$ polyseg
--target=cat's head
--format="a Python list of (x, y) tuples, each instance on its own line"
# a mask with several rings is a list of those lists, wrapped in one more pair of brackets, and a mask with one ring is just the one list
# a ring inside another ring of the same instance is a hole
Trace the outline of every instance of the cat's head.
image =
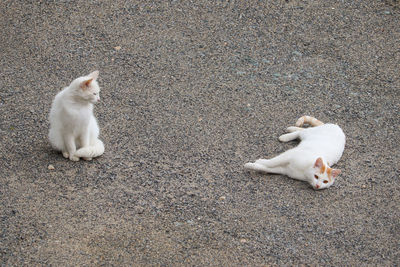
[(97, 82), (97, 79), (99, 75), (99, 71), (95, 71), (86, 76), (80, 77), (73, 81), (71, 85), (73, 87), (75, 95), (79, 97), (81, 100), (94, 104), (100, 100), (100, 88)]
[(310, 173), (309, 182), (312, 187), (316, 190), (319, 190), (328, 188), (334, 183), (335, 179), (341, 172), (339, 169), (335, 169), (331, 168), (326, 164), (324, 163), (322, 158), (320, 156), (315, 162), (311, 172)]

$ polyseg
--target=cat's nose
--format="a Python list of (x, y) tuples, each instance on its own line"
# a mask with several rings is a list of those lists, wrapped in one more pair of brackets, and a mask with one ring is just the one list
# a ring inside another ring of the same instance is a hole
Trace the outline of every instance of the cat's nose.
[(315, 188), (318, 189), (319, 189), (320, 186), (319, 185), (315, 185)]

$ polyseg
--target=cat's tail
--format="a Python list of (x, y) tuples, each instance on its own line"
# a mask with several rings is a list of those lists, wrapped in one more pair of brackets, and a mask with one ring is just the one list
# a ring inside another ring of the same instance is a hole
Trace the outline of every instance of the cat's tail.
[(303, 126), (305, 124), (310, 124), (312, 126), (319, 126), (324, 124), (323, 122), (313, 117), (309, 116), (303, 116), (299, 118), (296, 123), (296, 126), (299, 127)]
[(104, 152), (104, 145), (102, 141), (98, 139), (96, 139), (95, 144), (92, 146), (84, 147), (77, 150), (74, 155), (78, 157), (92, 158), (97, 157), (103, 154)]

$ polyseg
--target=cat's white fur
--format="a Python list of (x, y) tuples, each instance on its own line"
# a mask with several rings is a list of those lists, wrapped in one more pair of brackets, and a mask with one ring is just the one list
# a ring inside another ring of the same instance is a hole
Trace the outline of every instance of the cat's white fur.
[[(299, 138), (301, 141), (298, 146), (287, 151), (271, 159), (260, 159), (252, 163), (245, 164), (245, 168), (252, 170), (270, 173), (283, 174), (295, 179), (308, 182), (314, 189), (322, 189), (330, 187), (334, 182), (336, 177), (340, 174), (340, 170), (328, 167), (338, 162), (342, 155), (345, 145), (345, 136), (342, 130), (338, 125), (332, 124), (323, 124), (316, 127), (302, 128), (293, 126), (287, 129), (288, 133), (279, 137), (279, 141), (286, 142)], [(300, 122), (296, 125), (300, 126)]]
[(101, 156), (104, 152), (104, 145), (102, 141), (98, 139), (99, 133), (99, 128), (96, 119), (93, 114), (93, 104), (100, 100), (99, 94), (100, 90), (97, 80), (99, 72), (95, 71), (86, 76), (80, 77), (71, 82), (69, 86), (65, 88), (57, 94), (52, 104), (49, 117), (50, 123), (49, 138), (50, 142), (54, 149), (61, 151), (64, 157), (74, 161), (78, 161), (80, 157), (90, 161), (94, 157)]

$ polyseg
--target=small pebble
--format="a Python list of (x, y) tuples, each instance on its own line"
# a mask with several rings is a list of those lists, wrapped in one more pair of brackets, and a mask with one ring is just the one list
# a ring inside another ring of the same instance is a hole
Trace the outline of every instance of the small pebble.
[(121, 49), (121, 46), (118, 46), (114, 47), (115, 50), (118, 51)]
[(297, 51), (293, 51), (292, 53), (297, 56), (302, 56), (303, 54), (301, 52)]
[(219, 199), (219, 200), (223, 200), (222, 201), (226, 199), (226, 197), (225, 196), (221, 196)]
[(239, 242), (243, 243), (247, 243), (247, 240), (243, 238), (239, 240), (241, 241)]
[(365, 189), (367, 186), (366, 185), (362, 185), (361, 188)]
[(48, 170), (55, 170), (55, 167), (54, 166), (50, 164), (49, 166), (48, 164)]

